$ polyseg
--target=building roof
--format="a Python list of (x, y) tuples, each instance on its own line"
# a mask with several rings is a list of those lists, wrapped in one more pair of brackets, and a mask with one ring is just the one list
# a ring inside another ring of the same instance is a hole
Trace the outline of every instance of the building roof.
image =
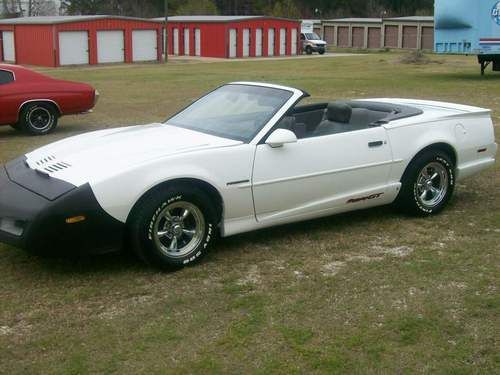
[(331, 19), (324, 22), (334, 22), (347, 23), (382, 23), (382, 19), (380, 18), (343, 18), (339, 19)]
[(14, 18), (0, 19), (0, 24), (18, 25), (22, 24), (23, 25), (38, 24), (36, 25), (51, 24), (56, 24), (78, 22), (82, 22), (94, 20), (109, 19), (137, 20), (141, 21), (150, 22), (156, 22), (153, 20), (140, 18), (119, 16), (105, 15), (83, 15), (81, 16), (47, 16), (25, 17)]
[(432, 16), (410, 16), (406, 17), (385, 18), (384, 21), (389, 21), (408, 22), (434, 22), (434, 17)]
[[(249, 20), (264, 19), (279, 19), (293, 21), (297, 21), (289, 19), (270, 16), (264, 16), (260, 15), (252, 16), (229, 16), (207, 15), (197, 15), (195, 16), (169, 16), (168, 20), (172, 22), (233, 22)], [(157, 18), (153, 18), (152, 20), (157, 21), (164, 21), (165, 17), (161, 17)]]

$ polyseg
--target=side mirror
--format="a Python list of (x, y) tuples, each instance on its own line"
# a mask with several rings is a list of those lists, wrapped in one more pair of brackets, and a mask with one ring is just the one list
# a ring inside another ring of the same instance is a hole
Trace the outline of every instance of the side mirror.
[(284, 129), (276, 129), (267, 139), (265, 143), (271, 147), (274, 148), (282, 147), (283, 145), (297, 142), (297, 138), (296, 136), (292, 131)]

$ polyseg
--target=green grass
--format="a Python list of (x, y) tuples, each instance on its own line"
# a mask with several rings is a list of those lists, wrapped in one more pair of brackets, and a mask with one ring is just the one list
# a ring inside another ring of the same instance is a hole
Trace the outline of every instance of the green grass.
[[(160, 273), (123, 254), (77, 259), (41, 259), (0, 244), (0, 374), (83, 374), (244, 373), (267, 374), (336, 373), (383, 374), (387, 373), (494, 374), (500, 366), (500, 188), (500, 170), (498, 166), (460, 183), (447, 211), (428, 219), (406, 217), (388, 208), (380, 208), (250, 233), (219, 241), (201, 264), (174, 273)], [(173, 63), (167, 66), (155, 65), (116, 66), (79, 69), (42, 70), (56, 77), (89, 82), (101, 91), (101, 99), (93, 115), (63, 118), (57, 131), (46, 137), (26, 137), (7, 127), (0, 128), (0, 164), (39, 146), (82, 132), (109, 127), (159, 121), (217, 85), (234, 80), (267, 81), (300, 87), (310, 92), (316, 100), (379, 97), (410, 97), (451, 101), (492, 108), (498, 139), (500, 119), (500, 73), (481, 77), (474, 57), (431, 57), (440, 64), (415, 65), (399, 64), (400, 54), (384, 53), (363, 56), (279, 61), (210, 63)], [(403, 256), (395, 256), (394, 248), (404, 248)]]

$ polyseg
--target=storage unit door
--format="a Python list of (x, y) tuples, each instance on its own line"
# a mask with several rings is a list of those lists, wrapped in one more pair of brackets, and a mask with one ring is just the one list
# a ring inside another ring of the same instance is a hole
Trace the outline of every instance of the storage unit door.
[(97, 37), (98, 63), (113, 63), (124, 62), (124, 33), (120, 30), (115, 31), (97, 31)]
[(189, 56), (190, 54), (190, 30), (187, 28), (185, 28), (184, 31), (184, 55)]
[(268, 56), (274, 56), (275, 38), (275, 30), (273, 29), (269, 29), (268, 32)]
[(417, 47), (417, 27), (415, 26), (404, 26), (403, 29), (403, 48), (408, 49), (416, 49)]
[(434, 28), (432, 27), (422, 27), (422, 49), (431, 50), (435, 49), (434, 48)]
[(68, 32), (59, 32), (59, 61), (60, 65), (70, 65), (89, 64), (89, 58), (88, 35), (86, 31), (72, 31)]
[(353, 27), (352, 30), (352, 46), (356, 48), (364, 48), (364, 28), (362, 27)]
[(245, 28), (244, 30), (243, 28), (243, 57), (248, 57), (250, 52), (250, 29)]
[(158, 59), (157, 52), (157, 34), (156, 30), (134, 30), (132, 33), (132, 40), (133, 60), (134, 62), (147, 61), (155, 61)]
[(262, 35), (263, 37), (262, 29), (256, 29), (255, 46), (255, 55), (258, 57), (262, 56)]
[(292, 29), (291, 34), (291, 53), (292, 55), (296, 55), (297, 53), (297, 29)]
[(229, 57), (231, 58), (235, 58), (237, 55), (237, 30), (235, 29), (230, 29), (229, 32)]
[(280, 47), (279, 54), (282, 56), (286, 54), (286, 30), (285, 28), (281, 28), (280, 31)]
[(385, 27), (384, 47), (393, 48), (398, 48), (398, 46), (399, 26), (393, 26), (389, 25)]
[(174, 28), (173, 31), (173, 51), (174, 55), (179, 55), (179, 30), (178, 28)]
[(340, 47), (349, 47), (349, 27), (338, 27), (337, 29), (338, 33), (337, 38), (337, 45)]
[(199, 29), (195, 29), (195, 56), (201, 56), (201, 30)]
[(329, 44), (333, 45), (335, 40), (335, 33), (334, 35), (335, 27), (333, 26), (325, 26), (324, 29), (324, 34), (325, 32), (324, 39)]
[(374, 49), (378, 49), (381, 48), (381, 29), (377, 27), (370, 27), (368, 30), (368, 48)]
[(10, 31), (4, 31), (2, 32), (3, 38), (3, 60), (7, 62), (15, 62), (15, 49), (14, 36), (14, 32)]

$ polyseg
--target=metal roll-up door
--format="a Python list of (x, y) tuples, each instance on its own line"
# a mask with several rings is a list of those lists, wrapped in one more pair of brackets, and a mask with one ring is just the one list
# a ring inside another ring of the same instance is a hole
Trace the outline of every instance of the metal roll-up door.
[(243, 30), (243, 57), (249, 57), (250, 53), (250, 29), (246, 28), (244, 29)]
[(188, 28), (184, 28), (184, 54), (185, 56), (189, 56), (190, 54), (190, 31)]
[(88, 31), (71, 31), (67, 32), (59, 32), (59, 61), (60, 65), (74, 65), (89, 64), (89, 58)]
[(368, 30), (368, 48), (373, 49), (377, 49), (381, 48), (381, 29), (378, 27), (370, 27)]
[(422, 49), (429, 50), (433, 50), (434, 48), (434, 28), (432, 27), (422, 27)]
[(201, 30), (199, 29), (195, 29), (195, 56), (201, 56)]
[(345, 27), (343, 26), (337, 28), (338, 35), (337, 36), (337, 45), (340, 47), (349, 47), (349, 27)]
[(355, 48), (364, 48), (364, 28), (362, 27), (353, 27), (352, 30), (352, 46)]
[(297, 53), (297, 43), (298, 37), (297, 28), (296, 30), (295, 28), (291, 30), (291, 53), (292, 55), (296, 55)]
[(2, 33), (3, 45), (3, 60), (6, 62), (15, 62), (16, 60), (15, 55), (15, 51), (14, 32), (10, 31), (3, 31)]
[(384, 47), (393, 48), (398, 48), (398, 46), (399, 26), (389, 25), (388, 24), (385, 28)]
[(256, 29), (255, 46), (255, 55), (258, 57), (262, 56), (262, 41), (263, 33), (262, 29), (258, 28), (260, 29)]
[(178, 56), (179, 54), (179, 30), (178, 28), (174, 28), (173, 31), (173, 51), (174, 55)]
[(275, 30), (271, 28), (271, 29), (268, 30), (268, 56), (274, 56), (275, 38)]
[(132, 33), (132, 40), (133, 60), (134, 62), (147, 61), (154, 61), (158, 59), (157, 52), (157, 34), (156, 30), (134, 30)]
[(122, 30), (112, 30), (108, 31), (97, 31), (97, 59), (98, 63), (115, 63), (124, 62), (124, 34)]
[(415, 26), (404, 26), (403, 29), (403, 48), (408, 49), (416, 49), (417, 47), (417, 27)]
[(281, 28), (280, 31), (280, 45), (279, 54), (282, 56), (286, 54), (286, 40), (287, 32), (285, 28)]
[(231, 58), (235, 58), (237, 55), (237, 30), (235, 29), (230, 29), (229, 32), (229, 57)]
[(333, 45), (335, 40), (335, 27), (333, 26), (325, 26), (324, 29), (324, 33), (325, 33), (324, 37), (326, 42)]

